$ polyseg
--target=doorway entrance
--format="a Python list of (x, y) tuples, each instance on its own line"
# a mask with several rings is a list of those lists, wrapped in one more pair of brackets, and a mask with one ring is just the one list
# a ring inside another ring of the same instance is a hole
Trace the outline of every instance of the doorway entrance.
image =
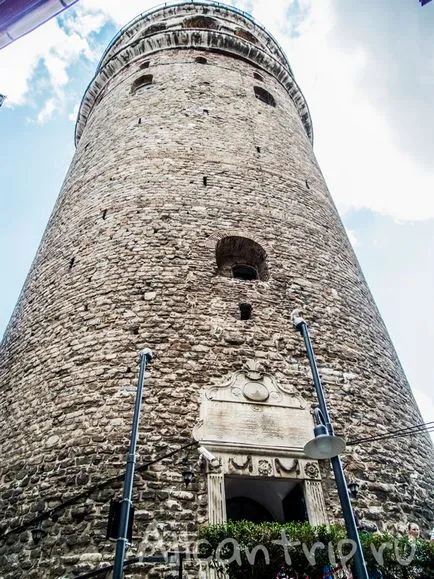
[(295, 521), (308, 521), (302, 482), (293, 479), (289, 480), (233, 476), (225, 476), (226, 511), (228, 520), (247, 520), (257, 523), (268, 521), (286, 522)]

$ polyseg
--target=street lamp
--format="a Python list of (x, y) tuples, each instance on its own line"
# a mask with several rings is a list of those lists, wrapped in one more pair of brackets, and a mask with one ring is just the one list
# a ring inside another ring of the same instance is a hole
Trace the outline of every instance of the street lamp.
[(152, 359), (152, 352), (149, 348), (145, 348), (140, 355), (140, 368), (136, 396), (132, 428), (125, 475), (122, 501), (120, 513), (119, 530), (116, 541), (116, 546), (113, 575), (113, 579), (122, 579), (125, 555), (128, 542), (128, 530), (132, 501), (133, 482), (136, 462), (136, 453), (139, 423), (145, 372), (147, 365)]
[(341, 438), (328, 433), (324, 418), (319, 408), (315, 408), (316, 425), (314, 428), (314, 434), (315, 438), (310, 441), (305, 445), (304, 450), (305, 453), (308, 457), (316, 459), (324, 459), (331, 458), (340, 454), (346, 449), (345, 441)]
[(188, 488), (190, 484), (194, 481), (194, 472), (187, 458), (186, 457), (183, 461), (183, 467), (182, 476), (185, 484), (187, 488)]
[(41, 519), (36, 527), (34, 527), (30, 529), (32, 536), (33, 543), (37, 545), (38, 544), (46, 537), (47, 533), (42, 527), (42, 519)]
[(315, 437), (305, 445), (305, 454), (313, 458), (330, 459), (333, 469), (345, 524), (349, 538), (356, 544), (356, 550), (354, 556), (354, 572), (356, 579), (368, 579), (367, 569), (352, 507), (349, 496), (342, 465), (339, 454), (345, 450), (344, 440), (335, 436), (328, 410), (317, 366), (307, 325), (304, 319), (298, 315), (298, 311), (294, 311), (291, 316), (295, 329), (301, 333), (304, 341), (320, 408), (315, 410), (316, 425), (314, 431)]
[(353, 480), (348, 484), (348, 489), (352, 498), (357, 499), (358, 494), (360, 487), (359, 483), (358, 482)]

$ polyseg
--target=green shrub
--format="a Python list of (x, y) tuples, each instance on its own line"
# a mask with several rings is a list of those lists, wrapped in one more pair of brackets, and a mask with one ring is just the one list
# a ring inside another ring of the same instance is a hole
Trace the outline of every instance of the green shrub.
[[(226, 573), (230, 579), (246, 578), (259, 579), (274, 579), (282, 564), (303, 576), (307, 574), (310, 579), (320, 579), (326, 566), (343, 561), (350, 565), (352, 561), (345, 558), (350, 554), (351, 547), (344, 528), (334, 525), (321, 525), (314, 527), (307, 523), (265, 523), (257, 524), (247, 521), (230, 521), (226, 524), (209, 526), (200, 530), (200, 556), (209, 560), (212, 567), (221, 575)], [(361, 532), (360, 537), (368, 568), (381, 571), (383, 579), (434, 579), (434, 545), (424, 540), (410, 542), (407, 538), (381, 533), (371, 533)], [(291, 560), (285, 558), (285, 550), (282, 543), (288, 541), (286, 551)]]

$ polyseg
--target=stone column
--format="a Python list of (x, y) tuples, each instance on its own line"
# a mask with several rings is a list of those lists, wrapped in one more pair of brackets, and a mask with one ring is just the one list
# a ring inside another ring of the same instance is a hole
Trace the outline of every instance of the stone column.
[(309, 521), (311, 525), (328, 524), (328, 521), (321, 483), (320, 481), (306, 480), (304, 484), (304, 493)]
[(226, 502), (225, 498), (224, 475), (222, 474), (208, 474), (208, 518), (209, 524), (218, 524), (226, 522)]

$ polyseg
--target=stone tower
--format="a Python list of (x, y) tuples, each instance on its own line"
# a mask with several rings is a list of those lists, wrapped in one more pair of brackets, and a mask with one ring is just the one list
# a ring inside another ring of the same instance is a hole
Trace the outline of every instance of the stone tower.
[[(423, 422), (389, 337), (365, 281), (314, 156), (310, 113), (285, 55), (270, 34), (246, 14), (217, 3), (184, 2), (145, 13), (126, 26), (109, 45), (82, 100), (76, 127), (76, 153), (4, 339), (1, 352), (1, 529), (10, 533), (0, 547), (2, 578), (71, 577), (113, 560), (113, 546), (105, 537), (109, 499), (119, 495), (119, 481), (95, 486), (123, 472), (131, 425), (139, 350), (148, 345), (156, 354), (147, 376), (140, 428), (139, 465), (178, 449), (195, 437), (219, 460), (197, 466), (196, 482), (186, 491), (182, 476), (182, 451), (136, 472), (134, 501), (136, 509), (133, 554), (150, 523), (172, 532), (194, 535), (199, 526), (239, 515), (258, 517), (266, 511), (275, 520), (306, 518), (313, 523), (339, 520), (341, 515), (329, 466), (306, 458), (302, 447), (312, 436), (312, 410), (316, 402), (303, 342), (291, 325), (290, 312), (298, 308), (308, 320), (336, 432), (352, 440)], [(348, 478), (356, 478), (363, 486), (355, 507), (361, 518), (379, 525), (416, 520), (426, 529), (431, 523), (433, 448), (427, 435), (350, 446), (343, 458)], [(31, 542), (28, 522), (42, 514), (45, 537), (40, 543)], [(43, 514), (72, 498), (49, 519)], [(199, 456), (194, 448), (189, 457), (195, 464)]]

